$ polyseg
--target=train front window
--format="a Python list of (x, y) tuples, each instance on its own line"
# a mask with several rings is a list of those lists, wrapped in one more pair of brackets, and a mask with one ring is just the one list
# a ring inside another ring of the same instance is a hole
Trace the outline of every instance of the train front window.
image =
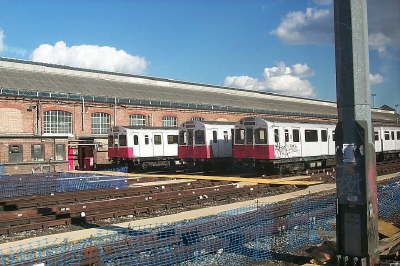
[(180, 131), (179, 136), (179, 144), (182, 145), (186, 145), (187, 141), (187, 136), (186, 131)]
[(127, 146), (127, 139), (126, 135), (119, 135), (119, 144), (120, 148), (122, 145), (122, 147)]
[(252, 128), (247, 128), (246, 131), (246, 144), (253, 144), (253, 132), (254, 132)]
[(195, 144), (205, 144), (205, 134), (204, 130), (196, 130), (195, 133)]
[(119, 141), (118, 134), (114, 134), (113, 141), (114, 141), (114, 145), (112, 146), (117, 147), (118, 147)]
[(255, 144), (267, 144), (267, 140), (266, 129), (260, 129), (260, 128), (255, 130)]
[(245, 138), (245, 130), (243, 129), (236, 129), (235, 132), (235, 144), (244, 144)]
[(190, 129), (186, 132), (188, 132), (188, 145), (193, 145), (193, 131), (194, 130)]
[(274, 139), (275, 143), (279, 143), (279, 129), (274, 129)]
[(109, 148), (113, 147), (114, 142), (113, 137), (113, 135), (109, 135), (108, 138), (108, 146)]
[(374, 134), (374, 139), (375, 141), (379, 141), (379, 132), (375, 131)]

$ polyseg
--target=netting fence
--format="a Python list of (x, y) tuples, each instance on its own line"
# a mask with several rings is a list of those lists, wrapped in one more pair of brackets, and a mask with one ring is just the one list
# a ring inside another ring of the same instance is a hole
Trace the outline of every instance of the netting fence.
[[(53, 239), (49, 244), (43, 240), (24, 246), (19, 246), (18, 250), (0, 250), (0, 265), (13, 265), (41, 263), (45, 265), (78, 265), (90, 263), (98, 263), (104, 265), (237, 265), (244, 265), (268, 259), (281, 258), (286, 255), (335, 236), (336, 195), (332, 194), (325, 195), (312, 195), (274, 204), (256, 204), (201, 218), (181, 221), (171, 224), (162, 224), (143, 226), (133, 226), (126, 228), (111, 226), (104, 228), (88, 239), (77, 242), (70, 242)], [(400, 177), (378, 187), (378, 196), (381, 218), (390, 217), (400, 211)]]

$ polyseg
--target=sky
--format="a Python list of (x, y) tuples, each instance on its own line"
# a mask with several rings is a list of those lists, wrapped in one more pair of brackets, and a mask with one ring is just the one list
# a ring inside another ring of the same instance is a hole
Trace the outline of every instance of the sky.
[[(333, 11), (332, 0), (132, 0), (72, 0), (44, 1), (0, 0), (0, 56), (50, 63), (188, 81), (332, 101), (336, 100), (334, 40), (333, 31)], [(374, 101), (375, 107), (386, 104), (393, 107), (400, 102), (400, 0), (368, 0), (368, 8), (371, 93), (376, 94)]]

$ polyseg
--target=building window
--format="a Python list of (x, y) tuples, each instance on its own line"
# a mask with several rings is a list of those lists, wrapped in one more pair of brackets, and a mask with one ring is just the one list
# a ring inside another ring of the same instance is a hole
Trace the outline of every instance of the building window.
[(318, 131), (316, 130), (305, 130), (305, 142), (318, 142)]
[(58, 110), (51, 110), (44, 113), (44, 133), (53, 134), (72, 134), (72, 114), (69, 112)]
[(177, 118), (173, 116), (164, 116), (162, 119), (163, 128), (164, 127), (177, 127)]
[(293, 138), (293, 142), (300, 142), (300, 134), (298, 129), (293, 129), (292, 132)]
[(321, 141), (323, 142), (327, 142), (327, 130), (321, 130)]
[(110, 115), (111, 114), (98, 112), (99, 113), (93, 113), (92, 116), (92, 134), (108, 134), (110, 127)]
[(191, 121), (204, 121), (204, 118), (200, 117), (195, 117), (191, 118)]
[(31, 147), (31, 160), (34, 161), (44, 161), (44, 145), (42, 144), (32, 144)]
[(204, 130), (196, 130), (195, 133), (195, 144), (205, 144), (205, 134)]
[(21, 162), (23, 161), (23, 146), (21, 145), (9, 145), (9, 161), (10, 163)]
[(167, 135), (168, 144), (177, 144), (178, 142), (178, 135)]
[(129, 125), (132, 126), (146, 126), (146, 116), (139, 114), (129, 115)]
[(60, 161), (66, 160), (66, 153), (65, 144), (56, 144), (56, 155), (55, 160)]

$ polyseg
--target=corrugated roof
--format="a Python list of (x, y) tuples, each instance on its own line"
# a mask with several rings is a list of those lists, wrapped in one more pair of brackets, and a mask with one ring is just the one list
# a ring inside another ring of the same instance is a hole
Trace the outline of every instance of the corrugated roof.
[[(67, 93), (95, 96), (102, 96), (178, 103), (195, 104), (204, 104), (218, 106), (228, 106), (241, 108), (265, 110), (276, 112), (295, 112), (313, 115), (317, 114), (331, 116), (338, 114), (335, 103), (322, 101), (262, 93), (215, 86), (148, 77), (73, 68), (5, 58), (0, 58), (0, 88), (11, 88), (42, 92)], [(394, 115), (386, 112), (374, 112), (373, 119), (394, 120)]]

